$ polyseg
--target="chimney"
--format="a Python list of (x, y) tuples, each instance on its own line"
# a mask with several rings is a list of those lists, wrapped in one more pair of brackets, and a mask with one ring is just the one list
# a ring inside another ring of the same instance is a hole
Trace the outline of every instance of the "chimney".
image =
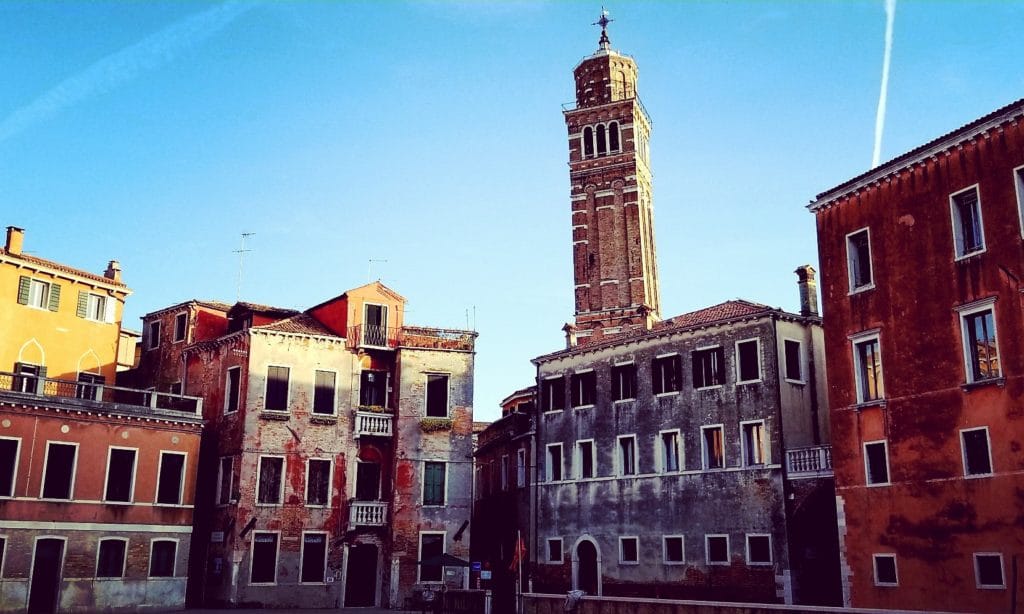
[(24, 229), (13, 226), (8, 226), (7, 230), (5, 250), (12, 255), (20, 255), (22, 252), (24, 237)]
[(577, 345), (576, 328), (572, 323), (566, 323), (562, 329), (564, 331), (566, 339), (566, 348), (571, 349)]
[(800, 296), (800, 314), (803, 316), (819, 316), (818, 308), (816, 287), (815, 270), (811, 265), (804, 265), (799, 267), (794, 271), (798, 277), (798, 285)]
[(117, 260), (110, 260), (103, 276), (115, 282), (120, 283), (121, 281), (121, 266)]

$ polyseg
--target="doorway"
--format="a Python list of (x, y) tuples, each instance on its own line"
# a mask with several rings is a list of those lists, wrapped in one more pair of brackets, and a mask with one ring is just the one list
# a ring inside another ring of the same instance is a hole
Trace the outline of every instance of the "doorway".
[(588, 595), (600, 595), (600, 580), (599, 557), (595, 544), (588, 540), (581, 540), (576, 547), (576, 566), (575, 589), (584, 591)]
[(28, 609), (29, 614), (52, 614), (56, 612), (59, 601), (62, 562), (64, 547), (64, 540), (60, 538), (40, 538), (36, 540), (31, 575)]
[(376, 605), (375, 599), (377, 584), (377, 567), (378, 551), (377, 546), (370, 544), (357, 544), (349, 548), (348, 556), (345, 591), (345, 607), (371, 607)]
[(373, 462), (357, 461), (356, 490), (356, 500), (361, 501), (377, 501), (381, 500), (380, 486), (380, 464)]

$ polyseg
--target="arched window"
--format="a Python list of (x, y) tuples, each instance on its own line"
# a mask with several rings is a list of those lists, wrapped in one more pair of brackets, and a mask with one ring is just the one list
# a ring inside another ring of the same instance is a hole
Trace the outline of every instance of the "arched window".
[(602, 124), (597, 125), (597, 156), (607, 155), (607, 142), (605, 126)]
[(589, 126), (584, 129), (582, 138), (583, 142), (583, 157), (586, 158), (593, 157), (594, 153), (593, 129)]
[(620, 149), (620, 141), (619, 126), (617, 122), (610, 122), (608, 127), (609, 150), (612, 152), (618, 152)]

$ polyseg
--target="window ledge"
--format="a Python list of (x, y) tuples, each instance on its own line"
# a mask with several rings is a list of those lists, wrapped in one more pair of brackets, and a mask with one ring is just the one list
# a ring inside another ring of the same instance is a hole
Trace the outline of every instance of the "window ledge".
[(258, 416), (263, 419), (282, 421), (286, 421), (291, 418), (291, 414), (287, 411), (269, 410), (262, 410)]
[(879, 399), (868, 401), (858, 403), (853, 406), (854, 409), (859, 411), (864, 409), (875, 408), (875, 407), (883, 409), (887, 406), (886, 400), (884, 399)]
[(710, 391), (723, 388), (724, 384), (716, 384), (709, 386), (695, 387), (693, 391), (700, 392)]
[(802, 380), (797, 380), (786, 378), (785, 377), (785, 381), (790, 384), (795, 385), (802, 386), (806, 385), (806, 381)]
[(680, 394), (680, 391), (676, 390), (674, 391), (668, 391), (654, 394), (655, 398), (659, 398), (671, 396), (675, 396)]
[(578, 410), (585, 410), (594, 408), (596, 406), (592, 403), (583, 405), (575, 406), (574, 405), (573, 409)]
[(325, 425), (337, 424), (339, 418), (335, 415), (319, 414), (312, 414), (310, 417), (310, 422), (314, 424), (327, 424)]
[(976, 389), (988, 386), (995, 385), (1001, 388), (1005, 386), (1006, 379), (1002, 376), (993, 378), (989, 378), (972, 382), (961, 384), (961, 389), (965, 392), (970, 392)]
[(868, 291), (872, 290), (876, 287), (873, 281), (871, 283), (851, 289), (848, 293), (848, 296), (852, 296), (864, 293)]
[[(628, 398), (613, 400), (613, 405), (616, 404), (622, 404), (631, 403), (635, 401), (635, 397), (631, 397), (629, 398)], [(1021, 291), (1024, 292), (1024, 290)]]
[(764, 382), (760, 377), (759, 379), (749, 380), (740, 380), (735, 383), (736, 388), (737, 387), (756, 384)]
[(995, 476), (995, 472), (990, 472), (988, 473), (984, 473), (966, 474), (962, 477), (966, 480), (970, 480), (991, 478)]
[(986, 247), (982, 246), (981, 248), (962, 254), (956, 255), (954, 259), (954, 263), (963, 263), (969, 261), (974, 258), (983, 254), (987, 251)]
[(552, 409), (543, 411), (544, 415), (560, 413), (564, 411), (564, 410), (560, 408), (558, 409)]

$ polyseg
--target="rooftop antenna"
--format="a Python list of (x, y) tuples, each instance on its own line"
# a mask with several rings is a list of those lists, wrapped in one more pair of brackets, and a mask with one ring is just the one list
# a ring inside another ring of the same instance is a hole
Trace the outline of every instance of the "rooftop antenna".
[(233, 252), (239, 254), (239, 261), (237, 282), (236, 295), (236, 302), (240, 302), (240, 295), (243, 276), (244, 258), (246, 253), (253, 251), (246, 248), (246, 243), (247, 239), (255, 234), (251, 232), (242, 232), (241, 236), (240, 248)]
[(367, 276), (369, 281), (373, 281), (372, 272), (373, 263), (386, 263), (389, 261), (386, 259), (374, 259), (370, 258), (372, 259), (368, 259), (368, 272)]

